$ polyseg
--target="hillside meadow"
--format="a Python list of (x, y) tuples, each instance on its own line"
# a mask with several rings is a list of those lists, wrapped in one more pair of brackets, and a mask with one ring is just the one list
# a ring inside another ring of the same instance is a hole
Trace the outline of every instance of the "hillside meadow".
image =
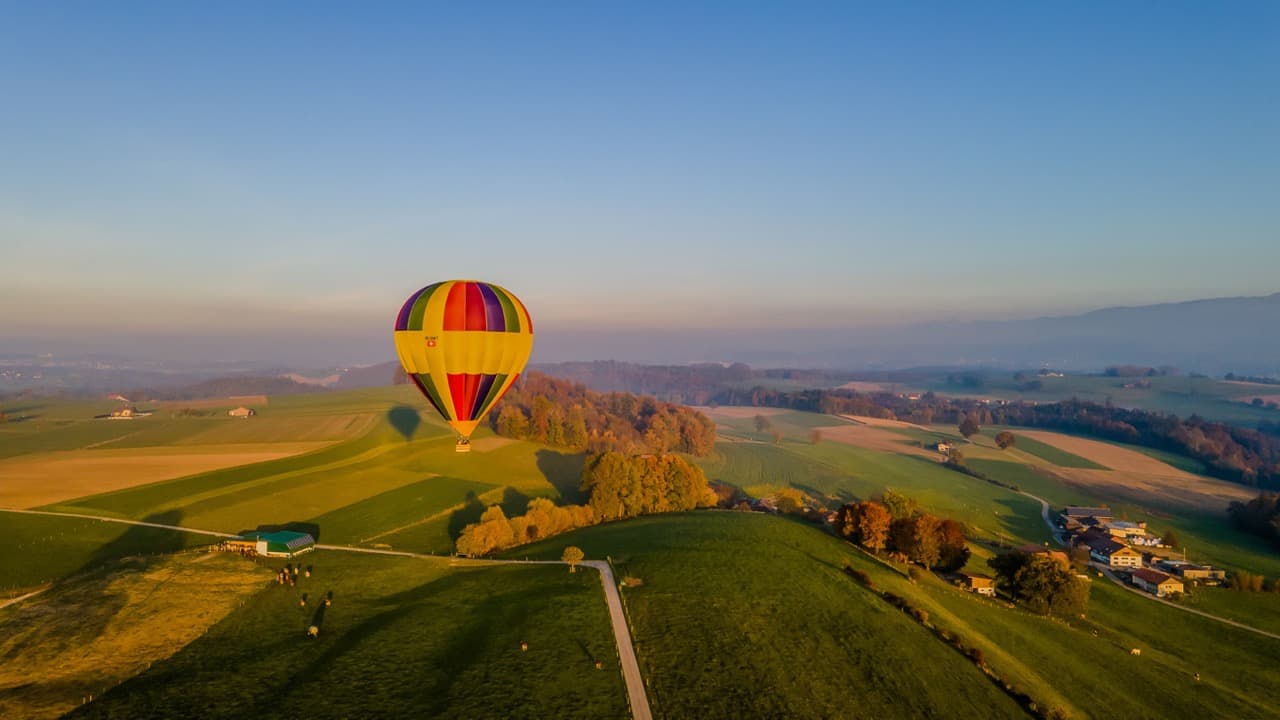
[[(628, 706), (598, 575), (591, 570), (570, 574), (563, 565), (450, 568), (448, 562), (319, 551), (299, 559), (314, 571), (292, 588), (270, 582), (191, 644), (69, 714), (71, 718), (176, 718), (524, 717), (605, 718), (626, 716)], [(318, 638), (306, 636), (310, 625), (319, 627)], [(322, 605), (332, 591), (332, 605)]]
[(1273, 717), (1274, 666), (1280, 659), (1280, 643), (1155, 603), (1103, 581), (1093, 581), (1088, 619), (1054, 620), (969, 594), (927, 575), (915, 583), (818, 528), (770, 515), (706, 511), (644, 518), (579, 530), (512, 553), (551, 558), (569, 543), (583, 548), (589, 558), (611, 557), (618, 575), (632, 577), (637, 584), (622, 591), (656, 712), (660, 717), (685, 717), (691, 708), (712, 708), (708, 717), (784, 716), (833, 717), (1014, 716), (1021, 712), (961, 655), (840, 571), (846, 564), (867, 573), (877, 588), (891, 591), (929, 614), (930, 622), (961, 637), (966, 646), (980, 648), (994, 673), (1047, 708), (1062, 708), (1072, 718)]

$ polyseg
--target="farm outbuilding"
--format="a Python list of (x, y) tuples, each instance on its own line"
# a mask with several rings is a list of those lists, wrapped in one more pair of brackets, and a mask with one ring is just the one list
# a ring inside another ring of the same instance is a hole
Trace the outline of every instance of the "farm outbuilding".
[(259, 556), (291, 558), (295, 556), (314, 549), (316, 542), (312, 534), (289, 531), (279, 531), (275, 532), (262, 532), (248, 533), (241, 536), (240, 541), (253, 541), (255, 551)]
[(228, 411), (228, 415), (232, 417), (247, 418), (256, 414), (255, 410), (247, 407), (241, 406)]

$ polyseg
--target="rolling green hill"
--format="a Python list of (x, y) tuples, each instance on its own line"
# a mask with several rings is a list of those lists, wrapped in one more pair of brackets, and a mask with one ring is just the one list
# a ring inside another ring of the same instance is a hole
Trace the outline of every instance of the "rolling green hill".
[(701, 512), (648, 518), (582, 529), (516, 552), (537, 557), (557, 557), (565, 545), (578, 545), (591, 557), (612, 556), (618, 574), (632, 576), (644, 584), (623, 591), (640, 657), (659, 717), (683, 717), (697, 707), (702, 717), (790, 716), (815, 717), (1013, 716), (1018, 709), (956, 652), (841, 572), (846, 563), (869, 574), (876, 586), (897, 594), (928, 613), (930, 622), (960, 636), (967, 646), (981, 649), (994, 672), (1047, 708), (1062, 708), (1071, 717), (1162, 718), (1176, 716), (1275, 717), (1270, 695), (1280, 643), (1154, 603), (1095, 578), (1088, 619), (1062, 623), (972, 595), (927, 576), (914, 583), (816, 528), (776, 517), (745, 513)]

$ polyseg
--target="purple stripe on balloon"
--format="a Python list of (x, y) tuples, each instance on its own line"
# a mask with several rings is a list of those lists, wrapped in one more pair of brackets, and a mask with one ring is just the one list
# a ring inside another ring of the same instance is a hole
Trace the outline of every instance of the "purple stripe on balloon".
[(484, 301), (486, 314), (486, 330), (492, 332), (505, 332), (505, 319), (501, 302), (494, 290), (488, 285), (484, 283), (477, 283)]
[(430, 286), (421, 289), (412, 294), (403, 306), (397, 317), (395, 328), (398, 331), (406, 330), (411, 312), (416, 301)]
[(481, 378), (475, 397), (475, 402), (471, 412), (471, 419), (477, 418), (481, 412), (496, 378), (496, 374), (484, 374)]

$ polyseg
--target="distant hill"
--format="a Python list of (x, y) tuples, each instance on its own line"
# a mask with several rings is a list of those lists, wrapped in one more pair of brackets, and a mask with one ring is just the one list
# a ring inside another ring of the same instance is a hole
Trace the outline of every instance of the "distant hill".
[(774, 351), (766, 357), (748, 350), (728, 354), (737, 361), (779, 365), (851, 368), (951, 365), (1018, 367), (1047, 365), (1078, 370), (1099, 370), (1109, 365), (1125, 364), (1178, 367), (1185, 370), (1209, 373), (1232, 372), (1273, 376), (1280, 372), (1280, 335), (1273, 330), (1280, 325), (1280, 292), (1269, 296), (1226, 298), (1143, 306), (1108, 308), (1078, 315), (1009, 321), (939, 323), (848, 334), (846, 340), (825, 340), (830, 350), (812, 352), (800, 351), (782, 358)]
[(198, 399), (258, 395), (272, 396), (323, 392), (327, 389), (318, 385), (303, 383), (284, 377), (233, 376), (235, 377), (215, 378), (190, 385), (174, 388), (132, 390), (125, 395), (136, 401), (140, 399), (155, 400), (193, 400)]
[(398, 362), (392, 361), (369, 366), (348, 368), (340, 374), (336, 382), (331, 385), (331, 389), (351, 389), (391, 385), (400, 366)]

